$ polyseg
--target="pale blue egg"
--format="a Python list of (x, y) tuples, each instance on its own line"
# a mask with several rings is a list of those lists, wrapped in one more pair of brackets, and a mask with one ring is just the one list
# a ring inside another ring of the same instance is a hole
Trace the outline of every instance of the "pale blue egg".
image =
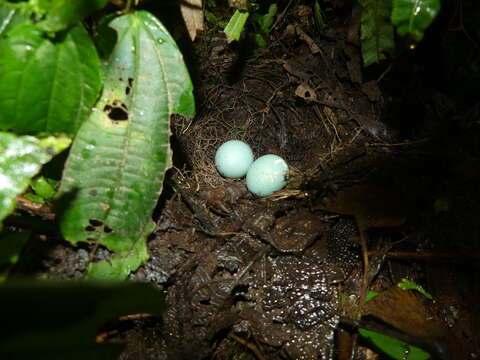
[(228, 178), (241, 178), (245, 176), (252, 163), (253, 163), (254, 157), (252, 150), (249, 145), (244, 142), (237, 140), (231, 140), (222, 144), (217, 150), (215, 157), (215, 165), (220, 174)]
[(272, 154), (262, 156), (255, 160), (248, 171), (246, 178), (246, 184), (249, 191), (260, 197), (268, 196), (281, 189), (284, 188), (287, 182), (288, 174), (288, 166), (284, 159), (279, 156)]

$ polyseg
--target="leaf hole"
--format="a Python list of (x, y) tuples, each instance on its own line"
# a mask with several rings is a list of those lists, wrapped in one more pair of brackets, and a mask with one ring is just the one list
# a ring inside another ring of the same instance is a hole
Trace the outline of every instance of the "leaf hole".
[(111, 104), (107, 104), (103, 109), (103, 111), (107, 113), (110, 119), (114, 122), (120, 121), (124, 121), (128, 120), (129, 116), (128, 111), (128, 107), (122, 102), (118, 100), (114, 100)]
[(89, 219), (89, 224), (94, 227), (98, 227), (104, 224), (103, 223), (103, 222), (96, 219)]
[(96, 190), (91, 190), (90, 192), (89, 190), (89, 195), (92, 196), (96, 196), (98, 195), (98, 191)]
[(129, 95), (133, 86), (133, 81), (135, 80), (131, 77), (129, 77), (128, 80), (128, 84), (125, 90), (126, 95)]
[(113, 230), (109, 227), (106, 225), (104, 225), (103, 229), (104, 233), (112, 233)]
[(90, 225), (89, 225), (85, 227), (85, 230), (88, 232), (93, 232), (97, 229), (96, 228)]

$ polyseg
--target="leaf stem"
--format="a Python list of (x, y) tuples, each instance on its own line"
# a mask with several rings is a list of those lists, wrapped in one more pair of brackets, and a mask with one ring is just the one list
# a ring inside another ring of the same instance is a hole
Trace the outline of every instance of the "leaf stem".
[(127, 0), (126, 7), (125, 5), (124, 13), (128, 13), (131, 12), (132, 4), (133, 0)]

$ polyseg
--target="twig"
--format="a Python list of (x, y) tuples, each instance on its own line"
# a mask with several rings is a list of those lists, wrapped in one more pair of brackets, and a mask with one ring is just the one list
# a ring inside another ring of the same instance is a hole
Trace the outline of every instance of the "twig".
[(331, 135), (331, 133), (328, 127), (325, 123), (323, 116), (318, 107), (319, 106), (315, 104), (313, 107), (315, 113), (320, 120), (326, 131), (327, 131), (328, 135)]
[(402, 146), (413, 145), (423, 143), (428, 141), (428, 139), (420, 139), (422, 140), (412, 141), (407, 141), (399, 143), (392, 143), (394, 144), (388, 143), (370, 143), (364, 144), (368, 147), (393, 147)]
[(368, 256), (367, 237), (367, 232), (359, 227), (361, 247), (362, 251), (363, 265), (363, 273), (362, 282), (360, 290), (359, 307), (359, 316), (362, 316), (363, 311), (363, 307), (366, 301), (366, 297), (367, 293), (369, 276), (369, 260)]
[[(111, 329), (113, 330), (109, 330), (103, 331), (97, 334), (95, 339), (97, 344), (98, 343), (102, 343), (106, 341), (111, 336), (119, 334), (121, 332), (117, 329)], [(120, 321), (126, 321), (142, 319), (153, 317), (154, 315), (147, 313), (140, 313), (136, 314), (133, 314), (122, 316), (117, 319)]]
[(55, 214), (49, 206), (39, 203), (34, 202), (20, 195), (17, 200), (16, 208), (24, 211), (28, 213), (33, 216), (38, 216), (44, 220), (51, 221), (55, 220)]
[(118, 7), (123, 8), (124, 8), (125, 4), (125, 1), (123, 0), (109, 0), (110, 3)]
[(291, 4), (292, 4), (293, 0), (290, 0), (289, 2), (284, 9), (277, 17), (272, 27), (270, 28), (272, 29), (276, 28), (277, 24), (282, 20)]
[(255, 357), (259, 360), (267, 360), (266, 358), (261, 352), (256, 345), (252, 343), (247, 340), (240, 337), (232, 333), (231, 332), (229, 336), (237, 342), (246, 347), (251, 351), (254, 353)]
[[(442, 262), (447, 263), (451, 262), (455, 263), (476, 262), (480, 261), (480, 253), (458, 253), (454, 254), (450, 253), (419, 252), (387, 252), (386, 256), (390, 258), (398, 259), (415, 261), (436, 262)], [(371, 251), (367, 254), (372, 256), (374, 255), (383, 254), (386, 252), (378, 251)]]

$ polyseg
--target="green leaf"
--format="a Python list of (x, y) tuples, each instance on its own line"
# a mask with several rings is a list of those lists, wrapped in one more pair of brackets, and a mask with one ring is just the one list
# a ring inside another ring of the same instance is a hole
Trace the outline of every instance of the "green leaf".
[(371, 300), (377, 296), (379, 295), (379, 293), (374, 291), (369, 290), (366, 297), (365, 302), (367, 302)]
[(417, 291), (423, 295), (427, 299), (431, 300), (433, 299), (432, 295), (425, 290), (421, 285), (419, 285), (412, 281), (405, 278), (404, 278), (396, 285), (400, 288), (404, 290), (413, 290)]
[(93, 12), (102, 9), (107, 4), (108, 0), (56, 0), (50, 3), (46, 17), (36, 25), (42, 30), (55, 32), (63, 30), (77, 23)]
[(42, 176), (40, 176), (32, 181), (31, 186), (31, 187), (35, 193), (43, 199), (50, 199), (54, 196), (55, 192), (55, 181), (51, 179), (48, 179)]
[(432, 22), (439, 12), (441, 7), (440, 0), (393, 0), (393, 9), (391, 15), (391, 22), (397, 27), (397, 31), (400, 36), (403, 36), (408, 34), (412, 36), (417, 42), (421, 41), (424, 35), (424, 32)]
[(32, 231), (19, 231), (17, 232), (11, 232), (2, 234), (0, 241), (0, 265), (11, 264), (15, 264), (17, 261), (22, 248), (28, 239)]
[(170, 135), (169, 119), (171, 114), (180, 113), (190, 117), (194, 115), (193, 87), (181, 54), (176, 44), (162, 24), (151, 13), (141, 11), (116, 18), (110, 24), (118, 32), (118, 41), (107, 64), (106, 77), (103, 93), (89, 119), (83, 124), (74, 141), (66, 166), (59, 191), (59, 196), (73, 196), (61, 220), (61, 229), (65, 238), (73, 244), (83, 241), (96, 241), (115, 253), (110, 261), (91, 264), (89, 275), (96, 278), (124, 278), (148, 258), (145, 244), (147, 235), (153, 230), (151, 216), (162, 188), (164, 173), (171, 164)]
[[(57, 152), (50, 146), (43, 146), (40, 140), (33, 137), (27, 136), (18, 137), (12, 133), (0, 133), (0, 226), (3, 219), (14, 210), (17, 196), (26, 190), (32, 177), (40, 170), (41, 166), (50, 160)], [(65, 143), (66, 138), (51, 138), (55, 141)]]
[[(58, 151), (49, 146), (43, 146), (39, 140), (30, 136), (23, 136), (19, 137), (13, 134), (0, 132), (0, 226), (2, 220), (15, 209), (16, 200), (18, 195), (25, 191), (30, 183), (30, 179), (37, 174), (43, 164), (50, 160)], [(52, 138), (58, 141), (64, 143), (66, 138)]]
[(315, 23), (317, 28), (320, 33), (324, 32), (327, 27), (327, 25), (325, 22), (323, 14), (319, 3), (318, 0), (315, 0), (314, 5), (314, 15)]
[(41, 30), (31, 23), (23, 23), (11, 29), (0, 42), (0, 130), (11, 129), (21, 133), (51, 132), (56, 133), (65, 132), (73, 135), (87, 116), (98, 95), (101, 87), (100, 62), (94, 46), (88, 34), (81, 24), (75, 27), (55, 41), (46, 38)]
[(419, 348), (407, 344), (397, 339), (381, 334), (377, 332), (364, 329), (360, 327), (359, 333), (364, 337), (370, 340), (373, 344), (375, 346), (384, 353), (394, 359), (401, 360), (407, 359), (410, 360), (423, 360), (430, 359), (430, 354)]
[(268, 33), (270, 30), (271, 25), (272, 27), (278, 8), (276, 3), (270, 5), (267, 13), (263, 15), (258, 13), (254, 13), (255, 20), (259, 23), (260, 27), (263, 32)]
[(159, 316), (165, 309), (164, 295), (150, 285), (135, 283), (101, 283), (65, 281), (10, 280), (0, 286), (0, 314), (3, 326), (0, 330), (0, 359), (53, 359), (57, 360), (74, 359), (96, 359), (100, 360), (117, 359), (123, 345), (117, 344), (112, 349), (111, 344), (95, 344), (95, 338), (98, 330), (108, 321), (115, 320), (124, 315), (143, 313), (148, 313)]
[(12, 265), (16, 264), (18, 260), (20, 254), (32, 231), (17, 231), (3, 234), (0, 237), (0, 265), (3, 269), (0, 275), (0, 283), (3, 283), (7, 277)]
[[(109, 13), (101, 18), (96, 24), (93, 38), (98, 51), (99, 55), (102, 60), (107, 60), (110, 56), (117, 41), (117, 33), (108, 24), (115, 18), (119, 16), (117, 13)], [(104, 63), (101, 64), (105, 65)]]
[(225, 28), (226, 24), (227, 26), (227, 21), (217, 18), (213, 13), (206, 9), (204, 11), (204, 15), (207, 22), (221, 28)]
[(254, 37), (257, 45), (262, 48), (267, 46), (266, 35), (269, 33), (277, 12), (277, 5), (272, 3), (269, 7), (268, 12), (264, 15), (257, 12), (253, 14), (255, 20), (258, 24), (260, 28), (258, 33), (256, 33)]
[(229, 43), (235, 40), (238, 41), (243, 30), (246, 22), (249, 16), (249, 12), (243, 13), (239, 11), (237, 9), (234, 14), (230, 19), (224, 30), (225, 35), (226, 33), (228, 43)]
[(18, 24), (29, 20), (30, 13), (20, 8), (11, 8), (1, 5), (0, 6), (0, 36), (5, 33)]
[(36, 203), (45, 204), (45, 199), (42, 197), (38, 195), (30, 193), (25, 193), (23, 196), (24, 198)]
[[(361, 328), (357, 331), (364, 337), (370, 340), (371, 343), (381, 351), (394, 359), (402, 360), (406, 359), (411, 360), (424, 360), (430, 358), (430, 354), (419, 348), (408, 344), (402, 341), (377, 332)], [(405, 290), (409, 290), (414, 289), (419, 291), (418, 286), (424, 291), (422, 287), (406, 279), (402, 279), (402, 282), (396, 285)], [(380, 294), (374, 291), (367, 292), (366, 303)]]
[(256, 44), (260, 47), (263, 48), (267, 46), (267, 43), (263, 36), (260, 34), (258, 33), (254, 36)]
[(390, 22), (391, 0), (358, 0), (363, 9), (361, 19), (361, 43), (362, 55), (365, 67), (378, 62), (386, 58), (386, 54), (392, 54), (395, 49), (393, 27)]
[(69, 147), (71, 143), (71, 139), (69, 137), (65, 136), (61, 136), (57, 137), (53, 136), (49, 136), (45, 137), (41, 137), (38, 139), (41, 145), (44, 147), (52, 149), (55, 153), (58, 153)]
[(146, 223), (146, 229), (143, 235), (136, 241), (132, 242), (132, 248), (127, 252), (118, 251), (116, 255), (108, 261), (104, 261), (96, 263), (89, 264), (86, 278), (89, 279), (116, 280), (125, 278), (131, 272), (136, 270), (142, 262), (146, 261), (149, 257), (146, 244), (146, 239), (153, 231), (155, 227), (155, 223), (152, 220)]

